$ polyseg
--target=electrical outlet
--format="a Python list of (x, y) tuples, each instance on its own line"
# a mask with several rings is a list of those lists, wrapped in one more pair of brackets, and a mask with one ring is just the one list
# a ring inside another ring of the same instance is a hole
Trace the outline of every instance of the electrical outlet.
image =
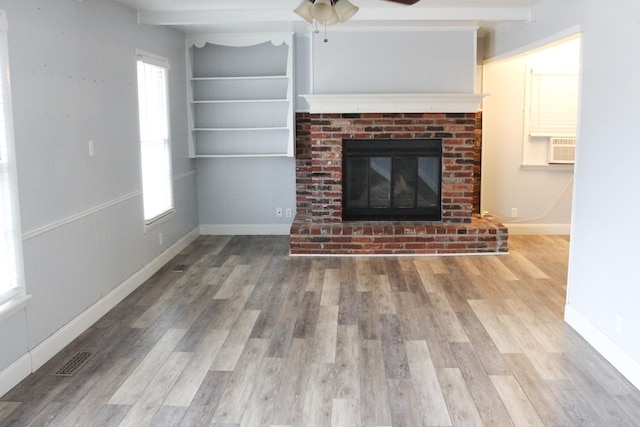
[(159, 233), (158, 236), (159, 245), (162, 246), (163, 242), (163, 234), (161, 233)]
[(90, 157), (94, 156), (95, 153), (94, 148), (94, 142), (93, 140), (89, 140), (88, 143), (88, 149), (89, 155)]
[(288, 217), (292, 217), (292, 209), (290, 208), (286, 208), (285, 213), (287, 218)]
[(283, 213), (282, 208), (278, 207), (277, 209), (276, 207), (276, 216), (278, 217), (282, 217), (283, 215)]
[(516, 208), (511, 208), (511, 217), (513, 218), (517, 218), (518, 214), (518, 209)]

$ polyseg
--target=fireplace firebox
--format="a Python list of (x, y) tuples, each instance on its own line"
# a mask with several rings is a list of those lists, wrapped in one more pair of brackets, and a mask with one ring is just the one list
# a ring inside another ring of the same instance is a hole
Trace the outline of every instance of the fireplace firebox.
[(442, 139), (344, 139), (343, 144), (343, 205), (342, 220), (347, 221), (374, 220), (399, 221), (408, 220), (441, 221)]

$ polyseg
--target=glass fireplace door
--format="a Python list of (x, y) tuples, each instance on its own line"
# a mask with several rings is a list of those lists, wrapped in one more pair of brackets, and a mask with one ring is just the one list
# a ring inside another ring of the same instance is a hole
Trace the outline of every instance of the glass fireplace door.
[(407, 155), (409, 153), (379, 155), (368, 146), (369, 153), (348, 150), (347, 154), (343, 159), (343, 220), (406, 220), (410, 219), (421, 220), (440, 220), (441, 192), (441, 156), (439, 152), (418, 153)]

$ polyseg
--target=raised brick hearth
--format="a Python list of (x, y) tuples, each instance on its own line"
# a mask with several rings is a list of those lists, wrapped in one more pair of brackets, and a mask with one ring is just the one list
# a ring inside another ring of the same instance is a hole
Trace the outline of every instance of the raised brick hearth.
[[(507, 228), (489, 218), (481, 218), (474, 214), (474, 193), (477, 199), (477, 178), (473, 172), (479, 136), (477, 113), (391, 113), (321, 114), (298, 113), (296, 145), (297, 215), (292, 225), (290, 238), (291, 254), (340, 254), (435, 254), (498, 253), (507, 251)], [(342, 139), (402, 139), (406, 138), (443, 139), (442, 222), (342, 221)]]

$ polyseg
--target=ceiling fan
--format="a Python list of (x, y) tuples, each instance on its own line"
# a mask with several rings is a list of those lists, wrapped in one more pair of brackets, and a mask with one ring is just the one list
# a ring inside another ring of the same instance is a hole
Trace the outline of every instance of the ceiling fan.
[[(303, 0), (301, 4), (293, 11), (297, 14), (310, 23), (318, 22), (324, 25), (330, 25), (345, 22), (351, 18), (359, 9), (358, 7), (353, 4), (348, 0)], [(420, 0), (385, 0), (406, 5), (413, 5)]]
[(408, 5), (412, 5), (418, 2), (420, 0), (387, 0), (385, 1), (389, 1), (403, 4)]

